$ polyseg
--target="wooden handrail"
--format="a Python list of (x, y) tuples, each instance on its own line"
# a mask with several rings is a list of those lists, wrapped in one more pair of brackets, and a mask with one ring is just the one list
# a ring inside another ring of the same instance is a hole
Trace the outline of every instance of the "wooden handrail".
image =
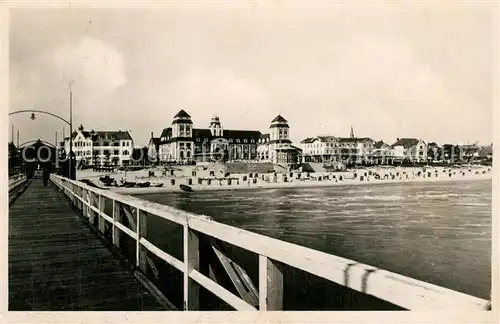
[[(179, 210), (175, 208), (133, 197), (92, 187), (80, 182), (60, 177), (52, 174), (50, 179), (75, 203), (79, 203), (99, 216), (99, 225), (106, 220), (113, 225), (113, 244), (118, 245), (119, 232), (123, 232), (136, 241), (137, 249), (135, 264), (145, 264), (141, 259), (146, 257), (139, 249), (145, 249), (184, 273), (185, 310), (196, 310), (199, 304), (199, 292), (192, 283), (192, 279), (238, 310), (256, 310), (254, 307), (199, 272), (199, 246), (197, 232), (244, 249), (259, 255), (259, 310), (280, 310), (283, 304), (283, 275), (279, 264), (285, 264), (355, 290), (381, 299), (409, 310), (484, 310), (489, 301), (469, 295), (343, 258), (220, 223), (203, 216)], [(116, 210), (120, 206), (134, 209), (139, 223), (142, 211), (184, 226), (184, 261), (179, 260), (160, 249), (140, 235), (134, 226), (130, 229), (121, 223)], [(105, 215), (102, 198), (113, 200), (113, 216)], [(92, 205), (89, 195), (100, 197), (98, 207)]]
[(27, 181), (27, 177), (24, 175), (15, 175), (17, 176), (10, 177), (9, 180), (9, 191), (10, 191), (16, 188), (20, 185)]

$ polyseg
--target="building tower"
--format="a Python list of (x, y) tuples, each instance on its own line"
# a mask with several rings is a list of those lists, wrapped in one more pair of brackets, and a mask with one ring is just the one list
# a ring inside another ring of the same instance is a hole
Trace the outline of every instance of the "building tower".
[(352, 139), (356, 138), (354, 136), (353, 128), (351, 124), (350, 134), (350, 138)]
[(191, 117), (186, 111), (182, 110), (180, 110), (174, 117), (174, 119), (172, 123), (172, 138), (191, 138), (192, 136), (192, 127), (193, 121), (192, 123)]
[(181, 162), (190, 161), (193, 157), (192, 125), (193, 123), (191, 117), (185, 110), (180, 110), (174, 117), (172, 124), (172, 136), (171, 140), (172, 142), (169, 151), (170, 151), (169, 155), (173, 160)]
[(209, 127), (211, 134), (214, 137), (222, 137), (223, 135), (223, 129), (222, 129), (220, 120), (218, 116), (213, 116), (211, 119)]
[(270, 130), (270, 141), (273, 142), (275, 141), (281, 143), (291, 143), (290, 139), (289, 138), (289, 126), (287, 120), (285, 119), (280, 115), (279, 115), (271, 121)]

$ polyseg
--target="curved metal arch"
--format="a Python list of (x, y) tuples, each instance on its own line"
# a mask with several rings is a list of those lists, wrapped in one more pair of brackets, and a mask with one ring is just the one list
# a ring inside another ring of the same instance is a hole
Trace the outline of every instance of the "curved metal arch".
[(20, 113), (27, 113), (25, 112), (31, 113), (35, 113), (33, 112), (39, 113), (46, 114), (59, 119), (69, 125), (71, 125), (71, 123), (67, 120), (63, 118), (58, 115), (48, 112), (40, 110), (17, 110), (19, 111), (15, 111), (8, 114), (10, 115), (8, 116)]
[[(37, 140), (33, 140), (27, 141), (19, 145), (19, 148), (21, 148), (30, 143), (34, 143), (40, 140), (38, 140), (37, 138)], [(47, 145), (53, 148), (56, 148), (56, 146), (49, 142), (42, 140), (39, 141), (42, 142), (42, 143)]]

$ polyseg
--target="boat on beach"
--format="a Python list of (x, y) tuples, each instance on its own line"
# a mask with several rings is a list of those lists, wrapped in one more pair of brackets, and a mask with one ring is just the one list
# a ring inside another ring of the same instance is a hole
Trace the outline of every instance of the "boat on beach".
[(192, 192), (193, 190), (190, 186), (182, 184), (180, 184), (180, 189), (187, 192)]

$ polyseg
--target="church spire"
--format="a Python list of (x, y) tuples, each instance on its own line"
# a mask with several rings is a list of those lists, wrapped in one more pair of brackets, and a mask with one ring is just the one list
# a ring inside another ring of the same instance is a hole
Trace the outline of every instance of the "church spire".
[(350, 134), (350, 138), (354, 139), (355, 138), (354, 135), (353, 128), (351, 124)]

